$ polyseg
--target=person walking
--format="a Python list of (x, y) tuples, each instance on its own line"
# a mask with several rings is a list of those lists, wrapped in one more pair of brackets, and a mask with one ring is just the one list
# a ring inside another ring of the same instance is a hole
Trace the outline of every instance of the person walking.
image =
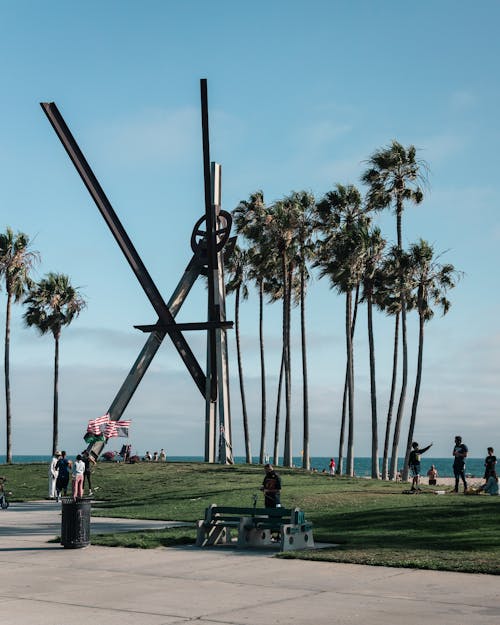
[(72, 495), (74, 500), (83, 497), (83, 484), (84, 480), (85, 464), (83, 461), (82, 456), (78, 454), (72, 468)]
[(427, 451), (433, 445), (432, 441), (427, 447), (420, 449), (417, 442), (412, 442), (412, 449), (409, 455), (409, 466), (412, 476), (412, 485), (411, 490), (416, 491), (420, 490), (419, 486), (420, 478), (421, 459), (421, 455)]
[(496, 464), (497, 460), (494, 454), (494, 447), (488, 447), (487, 450), (488, 455), (486, 456), (484, 464), (485, 468), (484, 479), (487, 481), (491, 474), (496, 472)]
[(61, 496), (62, 495), (67, 496), (67, 489), (69, 481), (69, 462), (66, 456), (66, 451), (62, 451), (56, 465), (56, 469), (58, 470), (58, 475), (56, 481), (56, 498), (58, 502)]
[(261, 489), (264, 493), (265, 501), (265, 508), (273, 508), (280, 507), (281, 478), (276, 472), (271, 464), (266, 464), (264, 467), (265, 471), (265, 475)]
[(453, 451), (454, 462), (453, 463), (453, 470), (455, 478), (455, 483), (454, 492), (459, 493), (459, 487), (460, 479), (462, 480), (464, 487), (464, 494), (467, 490), (467, 483), (465, 473), (465, 460), (468, 454), (468, 448), (462, 441), (462, 436), (456, 436)]
[(58, 460), (60, 456), (60, 452), (56, 451), (53, 456), (49, 465), (48, 478), (49, 482), (48, 487), (49, 495), (49, 499), (56, 499), (56, 483), (58, 475), (58, 470), (56, 467)]

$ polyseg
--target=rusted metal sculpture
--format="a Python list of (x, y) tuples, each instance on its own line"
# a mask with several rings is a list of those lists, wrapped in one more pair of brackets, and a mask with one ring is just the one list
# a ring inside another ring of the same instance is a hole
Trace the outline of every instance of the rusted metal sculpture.
[[(225, 319), (225, 294), (223, 270), (223, 248), (230, 239), (231, 215), (221, 209), (221, 166), (210, 161), (207, 85), (206, 79), (201, 79), (201, 93), (205, 213), (196, 223), (191, 238), (192, 257), (170, 299), (165, 302), (64, 120), (55, 103), (41, 103), (41, 106), (102, 215), (158, 316), (155, 324), (133, 326), (148, 333), (149, 337), (109, 408), (110, 420), (119, 421), (166, 335), (170, 337), (199, 390), (205, 399), (205, 462), (232, 463), (231, 428), (226, 331), (234, 325)], [(175, 318), (197, 278), (202, 275), (206, 276), (208, 283), (208, 318), (207, 322), (177, 323)], [(207, 364), (205, 373), (192, 352), (182, 332), (192, 330), (205, 330), (207, 334)], [(98, 441), (88, 446), (91, 457), (96, 461), (104, 447), (105, 442)], [(219, 443), (217, 456), (217, 416), (219, 428)]]

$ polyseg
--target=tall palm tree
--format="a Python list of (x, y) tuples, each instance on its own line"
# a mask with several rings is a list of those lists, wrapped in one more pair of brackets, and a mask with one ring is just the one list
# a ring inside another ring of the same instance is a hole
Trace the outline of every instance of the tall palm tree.
[(246, 280), (247, 264), (248, 254), (237, 245), (236, 245), (233, 252), (226, 260), (226, 269), (228, 273), (229, 279), (226, 285), (226, 290), (228, 294), (235, 292), (235, 331), (238, 369), (243, 421), (246, 459), (247, 464), (251, 464), (252, 460), (250, 439), (244, 382), (243, 369), (241, 351), (239, 314), (240, 308), (240, 298), (241, 296), (244, 300), (248, 298), (248, 288)]
[(79, 292), (78, 288), (72, 286), (68, 275), (49, 272), (40, 282), (32, 286), (24, 302), (28, 306), (23, 318), (27, 326), (35, 326), (41, 335), (51, 332), (55, 341), (54, 366), (53, 420), (53, 430), (52, 451), (53, 455), (58, 447), (58, 388), (59, 366), (59, 344), (62, 328), (69, 325), (80, 313), (87, 304)]
[(264, 353), (264, 304), (265, 282), (271, 271), (270, 267), (272, 264), (269, 249), (266, 224), (269, 218), (269, 212), (265, 204), (263, 192), (259, 190), (251, 194), (248, 201), (241, 201), (233, 212), (233, 218), (238, 234), (244, 237), (249, 242), (248, 255), (248, 277), (255, 282), (259, 296), (259, 336), (261, 379), (261, 427), (259, 461), (263, 465), (266, 452), (267, 405), (265, 360)]
[(292, 292), (296, 266), (295, 261), (297, 254), (297, 242), (295, 236), (300, 215), (298, 205), (293, 194), (276, 202), (271, 208), (268, 229), (270, 241), (274, 241), (274, 245), (280, 265), (280, 272), (278, 280), (282, 290), (283, 310), (283, 333), (285, 400), (285, 434), (283, 460), (284, 466), (292, 466), (292, 440), (291, 417), (291, 365), (290, 332)]
[(32, 283), (31, 274), (33, 268), (40, 261), (38, 252), (30, 250), (30, 239), (27, 234), (20, 232), (14, 233), (9, 226), (5, 232), (0, 234), (0, 274), (3, 279), (7, 295), (4, 355), (5, 392), (6, 406), (6, 463), (12, 463), (12, 425), (10, 379), (10, 340), (11, 308), (12, 302), (16, 303), (22, 300)]
[[(369, 167), (362, 176), (362, 181), (369, 186), (367, 197), (367, 204), (377, 211), (392, 206), (396, 215), (397, 239), (397, 245), (399, 252), (403, 251), (402, 234), (402, 217), (406, 201), (416, 204), (422, 203), (423, 197), (422, 184), (425, 180), (427, 165), (416, 157), (416, 149), (412, 144), (406, 148), (394, 139), (389, 146), (376, 151), (371, 156), (368, 161)], [(406, 306), (403, 295), (405, 290), (401, 285), (400, 292), (402, 296), (401, 305), (402, 354), (402, 381), (393, 439), (393, 453), (397, 453), (401, 423), (403, 415), (406, 394), (408, 362), (406, 316)], [(391, 467), (398, 461), (391, 457)], [(391, 471), (391, 478), (395, 477), (395, 472)], [(398, 328), (399, 322), (395, 321)]]
[[(360, 283), (364, 261), (363, 238), (363, 229), (367, 228), (368, 220), (358, 189), (352, 185), (345, 186), (338, 184), (335, 189), (326, 194), (316, 207), (318, 217), (317, 228), (323, 235), (318, 242), (317, 257), (314, 265), (319, 268), (321, 277), (328, 276), (332, 287), (346, 295), (345, 330), (346, 336), (348, 414), (347, 475), (354, 475), (354, 369), (353, 360), (354, 356), (353, 345), (353, 293)], [(341, 460), (342, 449), (339, 447), (339, 465), (343, 464)], [(341, 428), (341, 445), (343, 445), (343, 428)]]
[[(386, 255), (377, 276), (375, 299), (378, 307), (389, 315), (395, 317), (397, 322), (400, 315), (403, 321), (402, 309), (404, 304), (405, 311), (413, 308), (414, 302), (411, 296), (413, 285), (412, 264), (408, 252), (400, 251), (397, 246), (393, 246)], [(394, 428), (390, 462), (388, 469), (388, 479), (395, 479), (397, 472), (397, 463), (398, 459), (397, 452), (401, 423), (401, 415), (399, 409)], [(387, 475), (389, 436), (392, 411), (388, 413), (386, 425), (386, 438), (384, 447), (383, 478), (386, 479)], [(395, 331), (393, 361), (393, 371), (391, 389), (391, 398), (395, 395), (397, 356), (397, 332), (400, 324), (396, 322)], [(401, 323), (402, 329), (403, 356), (407, 350), (407, 341), (406, 324)], [(403, 387), (405, 382), (406, 369), (403, 358)], [(401, 408), (401, 398), (398, 406)]]
[(375, 354), (373, 330), (373, 300), (376, 277), (386, 241), (381, 237), (381, 232), (379, 228), (374, 228), (370, 231), (367, 229), (364, 242), (365, 250), (365, 264), (362, 277), (363, 293), (362, 299), (367, 303), (367, 316), (369, 347), (371, 404), (372, 428), (371, 471), (372, 479), (379, 479), (380, 475), (379, 471), (378, 450), (378, 427), (377, 404), (375, 362)]
[(299, 269), (299, 286), (298, 297), (300, 306), (301, 336), (302, 372), (303, 384), (303, 435), (302, 468), (310, 470), (309, 414), (306, 330), (306, 294), (307, 284), (310, 277), (308, 266), (314, 255), (314, 245), (313, 241), (314, 227), (315, 201), (314, 196), (310, 193), (303, 191), (292, 194), (298, 210), (297, 233), (298, 245), (296, 263)]
[(421, 239), (418, 243), (412, 244), (409, 251), (410, 260), (413, 276), (413, 282), (416, 293), (414, 295), (415, 306), (419, 316), (419, 340), (417, 364), (417, 370), (407, 442), (402, 478), (405, 482), (408, 478), (408, 464), (414, 432), (421, 384), (424, 340), (424, 324), (434, 317), (433, 304), (441, 309), (443, 316), (448, 312), (451, 304), (446, 296), (449, 290), (455, 287), (457, 282), (461, 275), (452, 264), (439, 264), (434, 256), (433, 247), (426, 241)]

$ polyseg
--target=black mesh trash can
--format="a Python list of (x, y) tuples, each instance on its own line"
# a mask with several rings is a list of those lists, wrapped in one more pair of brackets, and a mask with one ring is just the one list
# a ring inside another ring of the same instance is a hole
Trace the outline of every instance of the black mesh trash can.
[(62, 505), (61, 536), (61, 545), (65, 548), (82, 548), (90, 545), (90, 527), (91, 505), (91, 499), (87, 498), (78, 499), (75, 501), (71, 498), (62, 498)]

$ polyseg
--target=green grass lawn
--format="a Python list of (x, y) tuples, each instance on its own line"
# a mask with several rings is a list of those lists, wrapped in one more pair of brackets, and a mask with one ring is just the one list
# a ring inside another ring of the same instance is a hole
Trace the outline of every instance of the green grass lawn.
[[(300, 470), (279, 469), (283, 483), (282, 504), (289, 508), (300, 507), (314, 524), (314, 537), (316, 542), (336, 543), (336, 548), (280, 554), (281, 557), (406, 567), (500, 574), (500, 533), (498, 529), (500, 498), (486, 496), (468, 497), (450, 494), (438, 497), (430, 489), (418, 495), (403, 495), (403, 485), (363, 479), (333, 478)], [(259, 488), (263, 475), (262, 468), (248, 465), (228, 466), (188, 463), (141, 463), (133, 465), (100, 463), (94, 468), (93, 481), (97, 487), (98, 500), (93, 506), (93, 515), (100, 516), (184, 521), (193, 522), (193, 527), (92, 537), (92, 544), (116, 545), (147, 548), (193, 542), (195, 538), (194, 522), (203, 517), (205, 508), (212, 503), (248, 507), (253, 505), (253, 495), (259, 492), (259, 506), (263, 503)], [(44, 498), (47, 491), (47, 467), (42, 464), (1, 466), (0, 473), (8, 478), (8, 489), (14, 491), (10, 501)]]

